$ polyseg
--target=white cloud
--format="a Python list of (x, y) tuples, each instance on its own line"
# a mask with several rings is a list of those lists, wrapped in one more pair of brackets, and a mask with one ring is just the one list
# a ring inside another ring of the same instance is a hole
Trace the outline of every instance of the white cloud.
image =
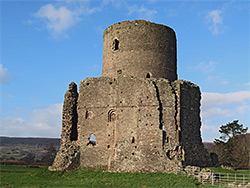
[(72, 11), (70, 10), (66, 7), (61, 7), (57, 8), (53, 5), (52, 4), (48, 4), (46, 5), (41, 7), (35, 15), (35, 16), (40, 18), (45, 19), (46, 27), (53, 35), (61, 34), (63, 32), (67, 30), (81, 20), (79, 16), (80, 16), (78, 11)]
[(243, 84), (247, 87), (250, 87), (250, 81), (249, 83), (248, 83)]
[(202, 73), (201, 77), (205, 77), (206, 82), (209, 83), (213, 83), (225, 85), (228, 84), (228, 81), (221, 77), (221, 75), (216, 74), (216, 69), (217, 63), (213, 61), (204, 62), (204, 61), (198, 64), (193, 66), (189, 66), (188, 69), (190, 71), (199, 72), (197, 73)]
[(202, 132), (209, 132), (211, 134), (217, 134), (218, 132), (218, 128), (214, 126), (202, 125)]
[(211, 31), (213, 35), (217, 35), (223, 32), (226, 27), (223, 23), (223, 16), (222, 18), (223, 11), (221, 10), (211, 10), (213, 11), (209, 11), (206, 16), (206, 21), (209, 26), (209, 30)]
[(47, 108), (40, 110), (35, 110), (30, 113), (30, 120), (19, 117), (15, 117), (7, 116), (1, 118), (1, 126), (0, 124), (1, 130), (1, 135), (16, 136), (22, 136), (43, 137), (60, 137), (61, 127), (61, 120), (62, 104), (54, 104)]
[(202, 93), (201, 108), (201, 112), (202, 118), (204, 122), (207, 122), (209, 118), (217, 116), (230, 117), (235, 114), (242, 114), (246, 113), (249, 108), (250, 96), (250, 91), (238, 91), (240, 92), (228, 93), (224, 94), (218, 93), (210, 93), (204, 92)]
[(213, 142), (215, 137), (219, 137), (219, 131), (218, 131), (219, 129), (217, 127), (213, 126), (206, 125), (202, 125), (201, 129), (202, 137), (203, 141), (209, 142)]
[(225, 106), (233, 103), (237, 103), (238, 104), (244, 102), (242, 101), (250, 100), (250, 91), (237, 91), (239, 92), (225, 93), (226, 94), (220, 93), (215, 93), (203, 92), (202, 95), (202, 104), (204, 108), (209, 108), (215, 105), (220, 106)]
[(155, 14), (156, 16), (157, 12), (156, 10), (151, 10), (143, 6), (139, 7), (136, 5), (132, 5), (134, 6), (130, 6), (126, 7), (128, 8), (128, 15), (131, 15), (136, 14), (140, 17), (146, 19), (152, 19), (154, 16)]
[[(66, 31), (71, 28), (82, 20), (82, 17), (96, 13), (97, 11), (101, 11), (103, 7), (103, 6), (102, 2), (99, 6), (91, 8), (90, 9), (89, 3), (90, 5), (90, 1), (86, 0), (86, 1), (62, 0), (63, 1), (57, 1), (56, 3), (52, 4), (48, 4), (41, 7), (34, 15), (36, 18), (40, 18), (45, 23), (46, 27), (47, 30), (51, 33), (53, 37), (63, 36), (67, 36)], [(40, 28), (36, 29), (40, 31)]]
[(201, 112), (202, 124), (204, 124), (202, 127), (202, 136), (203, 140), (208, 141), (213, 141), (214, 139), (219, 137), (219, 126), (233, 120), (238, 119), (243, 122), (244, 126), (249, 126), (250, 120), (249, 122), (250, 102), (250, 91), (237, 91), (239, 92), (225, 93), (226, 94), (220, 93), (212, 93), (204, 92), (202, 93), (201, 108)]
[(2, 63), (1, 65), (0, 63), (0, 84), (9, 84), (11, 80), (11, 76), (10, 73), (9, 73), (7, 68), (3, 67)]
[(201, 72), (206, 74), (209, 73), (213, 72), (215, 70), (216, 66), (216, 62), (212, 61), (208, 61), (210, 62), (201, 62), (197, 65), (196, 66), (192, 66), (192, 68), (190, 65), (189, 69), (193, 71), (201, 71)]
[(228, 81), (217, 75), (208, 75), (206, 79), (206, 82), (211, 83), (221, 84), (224, 85), (228, 84)]
[(202, 111), (202, 119), (206, 122), (207, 119), (211, 117), (218, 116), (222, 116), (229, 117), (233, 114), (229, 111), (231, 110), (225, 109), (221, 109), (217, 107), (212, 107), (214, 108), (210, 108), (203, 110)]
[(240, 106), (236, 109), (239, 114), (245, 114), (246, 112), (250, 112), (250, 104), (249, 102), (247, 106), (247, 104)]

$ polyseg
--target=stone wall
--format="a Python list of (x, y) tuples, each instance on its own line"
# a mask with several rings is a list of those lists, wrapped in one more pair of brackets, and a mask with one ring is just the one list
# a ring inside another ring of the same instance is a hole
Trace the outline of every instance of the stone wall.
[[(181, 162), (176, 158), (170, 160), (167, 156), (164, 148), (175, 149), (179, 143), (176, 139), (175, 122), (174, 113), (175, 115), (175, 97), (168, 80), (142, 79), (120, 75), (116, 79), (107, 77), (93, 78), (89, 78), (81, 82), (79, 91), (78, 110), (80, 133), (79, 137), (80, 143), (80, 154), (81, 168), (86, 168), (103, 169), (113, 171), (126, 171), (155, 172), (159, 171), (164, 172), (169, 172), (170, 166), (175, 169), (177, 164)], [(97, 140), (96, 146), (88, 145), (90, 134), (94, 134)], [(114, 113), (113, 117), (109, 117), (110, 113)]]
[[(65, 95), (62, 126), (61, 147), (50, 170), (68, 170), (74, 168), (80, 168), (101, 169), (109, 171), (144, 172), (176, 172), (178, 168), (188, 165), (206, 166), (211, 164), (210, 156), (202, 144), (200, 130), (201, 125), (200, 116), (200, 88), (193, 83), (182, 80), (177, 80), (176, 65), (176, 40), (174, 31), (169, 27), (140, 20), (125, 22), (115, 24), (104, 31), (103, 65), (103, 72), (101, 77), (82, 80), (79, 87), (79, 96), (75, 84), (71, 83)], [(91, 141), (89, 137), (96, 137), (96, 142)]]
[(125, 74), (142, 78), (150, 77), (157, 78), (166, 78), (172, 81), (177, 79), (176, 49), (176, 39), (175, 32), (170, 28), (166, 26), (149, 22), (144, 20), (136, 20), (131, 22), (127, 21), (115, 24), (109, 27), (104, 31), (103, 40), (103, 69), (102, 76), (111, 77), (116, 77), (117, 70), (121, 70)]
[(185, 165), (202, 166), (210, 166), (212, 165), (211, 161), (210, 156), (206, 149), (205, 149), (201, 139), (201, 134), (200, 130), (201, 126), (200, 113), (200, 105), (201, 95), (200, 90), (198, 86), (190, 82), (183, 80), (178, 80), (173, 83), (177, 98), (177, 112), (178, 110), (177, 119), (177, 132), (179, 136), (180, 144), (185, 152), (184, 159)]
[[(137, 78), (122, 74), (118, 74), (117, 78), (106, 77), (92, 78), (88, 78), (82, 81), (79, 88), (79, 97), (75, 85), (71, 84), (68, 91), (66, 92), (63, 113), (63, 125), (61, 143), (61, 148), (53, 165), (60, 169), (66, 164), (73, 164), (81, 168), (100, 169), (111, 171), (142, 172), (176, 172), (176, 169), (186, 165), (193, 165), (204, 166), (211, 163), (210, 158), (201, 141), (200, 132), (200, 94), (199, 87), (189, 82), (181, 80), (170, 82), (166, 79), (155, 79)], [(89, 143), (91, 134), (94, 134), (96, 141), (96, 146)], [(78, 140), (72, 139), (72, 133), (78, 132)], [(78, 122), (76, 129), (75, 122)], [(68, 159), (68, 155), (73, 157)]]
[(53, 165), (49, 167), (49, 170), (68, 170), (79, 167), (79, 161), (80, 163), (79, 156), (80, 156), (79, 151), (79, 147), (76, 141), (77, 141), (78, 137), (77, 122), (78, 118), (77, 109), (77, 102), (78, 98), (77, 85), (73, 82), (69, 84), (69, 88), (65, 94), (64, 99), (62, 118), (62, 126), (61, 141), (61, 145), (59, 150), (54, 161)]

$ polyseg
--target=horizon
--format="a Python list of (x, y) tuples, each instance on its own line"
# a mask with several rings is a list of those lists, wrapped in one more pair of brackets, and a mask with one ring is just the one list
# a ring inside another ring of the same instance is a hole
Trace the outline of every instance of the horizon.
[(79, 86), (80, 81), (88, 77), (100, 77), (102, 70), (102, 59), (103, 35), (104, 29), (118, 22), (129, 20), (143, 19), (152, 22), (168, 26), (175, 31), (177, 40), (177, 69), (178, 79), (188, 80), (198, 85), (202, 93), (201, 108), (201, 133), (203, 142), (211, 142), (220, 136), (219, 127), (235, 120), (246, 127), (250, 126), (250, 46), (250, 3), (246, 1), (224, 1), (220, 2), (210, 1), (160, 1), (156, 0), (134, 1), (121, 0), (79, 1), (66, 0), (62, 1), (17, 1), (0, 1), (1, 15), (1, 46), (0, 81), (1, 91), (0, 110), (1, 118), (0, 133), (1, 137), (16, 137), (59, 138), (61, 134), (62, 108), (65, 93), (68, 88), (68, 84), (73, 81)]

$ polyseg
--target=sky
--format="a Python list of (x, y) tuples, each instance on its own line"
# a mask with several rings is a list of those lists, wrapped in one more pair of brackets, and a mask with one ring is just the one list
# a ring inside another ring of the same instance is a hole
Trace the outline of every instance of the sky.
[(1, 17), (0, 60), (0, 82), (1, 98), (0, 103), (1, 107), (0, 112), (1, 123), (0, 128), (0, 136), (23, 137), (52, 137), (59, 138), (61, 134), (61, 115), (64, 96), (70, 82), (74, 82), (79, 85), (80, 81), (88, 77), (100, 77), (102, 70), (102, 64), (103, 32), (105, 28), (117, 22), (128, 20), (142, 19), (169, 26), (175, 30), (177, 38), (177, 66), (178, 78), (190, 81), (198, 85), (202, 93), (201, 107), (202, 133), (202, 139), (206, 142), (211, 142), (220, 136), (219, 131), (220, 126), (237, 119), (245, 128), (250, 126), (250, 59), (249, 55), (250, 49), (250, 1), (196, 1), (180, 0), (176, 1), (160, 0), (142, 0), (138, 1), (112, 0), (93, 0), (75, 1), (71, 0), (57, 1), (42, 1), (0, 0)]

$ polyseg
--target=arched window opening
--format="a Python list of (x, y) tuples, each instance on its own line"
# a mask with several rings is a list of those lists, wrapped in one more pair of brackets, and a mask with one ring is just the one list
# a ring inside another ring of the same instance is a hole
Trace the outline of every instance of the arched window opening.
[(152, 74), (150, 72), (146, 74), (146, 78), (151, 78), (152, 76)]
[(115, 52), (116, 51), (119, 49), (119, 41), (120, 40), (116, 39), (113, 41), (112, 48)]
[(108, 113), (108, 121), (110, 122), (114, 122), (116, 119), (116, 115), (114, 110), (110, 110)]
[(96, 139), (94, 134), (92, 133), (89, 138), (89, 142), (88, 142), (87, 146), (90, 145), (95, 146), (96, 144)]
[(92, 119), (94, 117), (94, 113), (91, 111), (86, 111), (85, 118), (86, 119)]

